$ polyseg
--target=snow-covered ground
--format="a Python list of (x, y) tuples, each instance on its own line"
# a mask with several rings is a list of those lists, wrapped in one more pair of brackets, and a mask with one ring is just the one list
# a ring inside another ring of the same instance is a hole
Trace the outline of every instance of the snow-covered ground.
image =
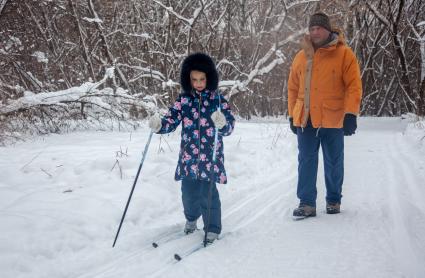
[(406, 129), (407, 123), (397, 118), (361, 118), (356, 136), (346, 138), (344, 195), (341, 215), (327, 215), (324, 211), (324, 182), (322, 164), (318, 181), (318, 216), (298, 222), (291, 219), (292, 209), (296, 206), (297, 154), (296, 137), (289, 133), (287, 123), (265, 122), (238, 122), (234, 134), (225, 139), (226, 166), (230, 184), (219, 186), (223, 211), (223, 237), (212, 245), (176, 262), (173, 258), (174, 252), (183, 253), (202, 241), (202, 232), (168, 242), (156, 249), (151, 246), (152, 241), (162, 238), (164, 234), (181, 231), (184, 223), (179, 185), (173, 178), (178, 153), (179, 133), (175, 132), (169, 136), (154, 136), (115, 249), (111, 247), (148, 135), (148, 128), (134, 133), (104, 132), (82, 132), (44, 137), (0, 149), (0, 278), (32, 277), (88, 277), (263, 277), (425, 277), (425, 149), (420, 138), (424, 131), (412, 126)]

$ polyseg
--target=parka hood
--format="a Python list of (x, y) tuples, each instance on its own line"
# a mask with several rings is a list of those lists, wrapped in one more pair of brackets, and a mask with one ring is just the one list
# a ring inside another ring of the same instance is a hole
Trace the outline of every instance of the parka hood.
[(183, 62), (181, 67), (180, 78), (180, 83), (182, 88), (185, 93), (190, 92), (192, 89), (190, 77), (190, 72), (194, 70), (206, 73), (207, 82), (206, 89), (212, 91), (216, 90), (218, 88), (219, 78), (217, 70), (214, 62), (211, 57), (206, 54), (202, 53), (194, 53), (185, 58)]

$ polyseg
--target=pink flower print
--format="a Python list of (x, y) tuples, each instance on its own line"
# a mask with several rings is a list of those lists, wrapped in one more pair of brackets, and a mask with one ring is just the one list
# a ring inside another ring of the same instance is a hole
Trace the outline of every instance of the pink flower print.
[(186, 117), (183, 119), (183, 121), (185, 126), (191, 126), (193, 123), (193, 121)]
[(182, 98), (181, 99), (181, 104), (183, 104), (183, 105), (188, 103), (188, 98), (184, 97)]
[(199, 113), (197, 112), (193, 112), (193, 119), (195, 119), (195, 120), (199, 118)]
[(183, 133), (183, 138), (182, 136), (183, 141), (187, 141), (188, 139), (186, 132), (184, 135)]
[(220, 183), (225, 183), (227, 179), (225, 175), (222, 173), (220, 176)]
[(223, 111), (224, 109), (228, 109), (229, 107), (228, 103), (222, 103), (222, 107)]
[(214, 132), (213, 133), (214, 129), (213, 128), (209, 128), (206, 130), (207, 136), (212, 137)]
[(175, 101), (174, 106), (173, 108), (177, 110), (181, 110), (181, 103), (180, 102), (176, 102)]
[(200, 125), (204, 127), (205, 126), (207, 125), (207, 119), (205, 118), (201, 118), (200, 121)]
[(202, 113), (205, 113), (206, 111), (205, 107), (204, 106), (201, 110)]
[(200, 157), (201, 162), (202, 161), (206, 161), (206, 154), (201, 154)]
[(192, 158), (191, 155), (190, 155), (186, 152), (184, 152), (183, 156), (183, 160), (184, 162), (188, 161)]
[(204, 106), (209, 106), (209, 103), (206, 99), (204, 102)]
[(193, 151), (194, 156), (195, 155), (199, 154), (199, 149), (198, 148), (194, 148)]
[(206, 165), (207, 171), (210, 171), (211, 167), (211, 163), (207, 163)]
[(214, 172), (218, 173), (219, 171), (219, 167), (216, 165), (214, 165)]
[(193, 172), (197, 172), (197, 166), (198, 165), (194, 164), (192, 166), (191, 164), (191, 169)]
[(194, 137), (195, 139), (199, 138), (199, 130), (195, 130), (193, 131)]
[(208, 140), (204, 137), (202, 137), (201, 140), (202, 143), (206, 143), (207, 141)]

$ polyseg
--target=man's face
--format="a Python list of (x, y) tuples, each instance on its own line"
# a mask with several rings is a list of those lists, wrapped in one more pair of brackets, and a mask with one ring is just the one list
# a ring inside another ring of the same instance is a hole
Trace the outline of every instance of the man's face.
[(192, 86), (195, 90), (200, 91), (204, 90), (206, 87), (206, 82), (207, 82), (205, 73), (198, 71), (194, 70), (190, 72), (191, 84)]
[(328, 38), (330, 34), (330, 32), (326, 29), (320, 26), (313, 26), (309, 28), (309, 32), (312, 43), (316, 46), (321, 46)]

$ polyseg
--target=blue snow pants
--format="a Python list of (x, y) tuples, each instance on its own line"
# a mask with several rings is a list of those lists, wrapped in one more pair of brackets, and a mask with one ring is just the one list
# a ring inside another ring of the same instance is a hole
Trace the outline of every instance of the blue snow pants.
[(342, 196), (342, 188), (344, 172), (344, 138), (343, 129), (335, 128), (313, 128), (309, 119), (307, 126), (303, 129), (298, 126), (297, 130), (298, 148), (299, 152), (298, 157), (298, 175), (297, 196), (300, 200), (300, 204), (316, 207), (317, 190), (316, 185), (318, 167), (319, 151), (321, 145), (324, 162), (324, 166), (326, 190), (326, 201), (329, 203), (340, 203)]
[[(208, 198), (208, 193), (210, 182), (208, 181), (188, 179), (183, 179), (181, 188), (182, 192), (182, 198), (184, 210), (184, 215), (188, 221), (193, 221), (198, 219), (201, 215), (204, 223), (204, 230), (206, 229), (208, 214), (207, 208)], [(210, 216), (209, 227), (208, 231), (220, 234), (222, 226), (221, 225), (221, 204), (218, 191), (215, 182), (212, 185), (212, 194), (210, 212)]]

